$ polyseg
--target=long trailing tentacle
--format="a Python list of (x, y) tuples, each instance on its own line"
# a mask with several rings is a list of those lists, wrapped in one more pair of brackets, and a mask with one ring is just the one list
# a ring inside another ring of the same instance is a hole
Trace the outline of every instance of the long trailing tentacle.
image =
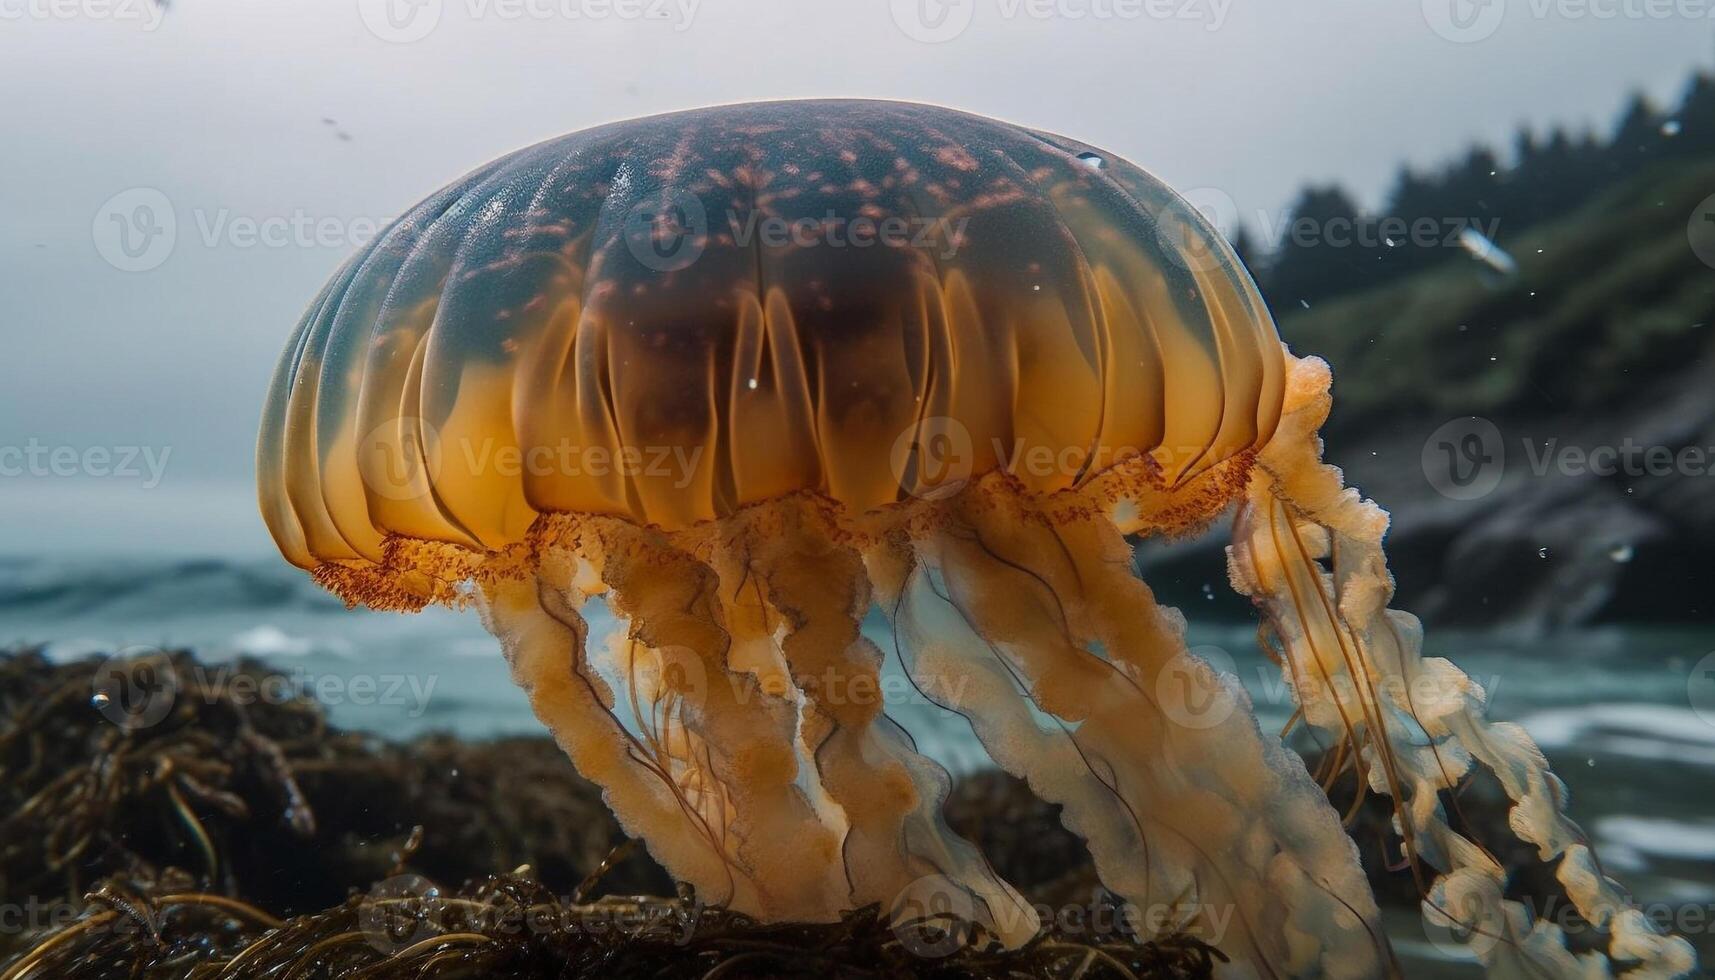
[(544, 568), (540, 580), (534, 576), (499, 577), (485, 584), (479, 599), (485, 622), (502, 643), (516, 682), (526, 691), (534, 710), (581, 773), (601, 787), (608, 806), (627, 829), (669, 825), (683, 830), (651, 845), (655, 857), (686, 880), (720, 883), (728, 893), (740, 888), (731, 871), (731, 860), (720, 844), (720, 836), (674, 779), (672, 759), (626, 729), (615, 713), (613, 688), (591, 667), (587, 653), (588, 625), (579, 609), (579, 598), (551, 568)]
[[(940, 813), (952, 782), (943, 768), (916, 752), (907, 734), (884, 713), (880, 650), (861, 635), (862, 618), (872, 606), (872, 592), (860, 553), (839, 539), (833, 521), (811, 500), (799, 498), (742, 514), (723, 532), (711, 562), (723, 575), (730, 619), (763, 628), (768, 641), (777, 643), (778, 661), (789, 677), (777, 682), (798, 692), (805, 764), (835, 809), (843, 832), (843, 859), (854, 908), (874, 903), (904, 911), (942, 899), (954, 901), (1007, 946), (1019, 946), (1035, 936), (1039, 926), (1034, 911), (1016, 891), (997, 876), (974, 846), (953, 833)], [(957, 890), (957, 897), (910, 893), (923, 888)], [(752, 662), (760, 674), (767, 677), (769, 664)]]
[[(695, 886), (702, 897), (741, 912), (775, 920), (826, 921), (871, 902), (914, 908), (956, 896), (974, 922), (1015, 947), (1039, 930), (1034, 912), (940, 816), (951, 780), (940, 767), (915, 752), (907, 735), (881, 712), (880, 652), (859, 633), (871, 596), (861, 558), (814, 514), (781, 524), (793, 511), (784, 505), (769, 512), (766, 529), (737, 522), (722, 527), (716, 541), (698, 535), (676, 539), (620, 519), (587, 516), (546, 522), (514, 575), (495, 568), (482, 576), (479, 601), (533, 707), (583, 774), (602, 787), (612, 810), (674, 876)], [(580, 606), (599, 593), (623, 626), (603, 644), (592, 643)]]
[[(752, 915), (830, 921), (848, 907), (836, 832), (819, 818), (798, 786), (799, 772), (792, 749), (797, 714), (788, 700), (760, 691), (754, 676), (727, 669), (728, 642), (712, 570), (657, 535), (620, 519), (582, 518), (565, 522), (541, 544), (534, 581), (497, 580), (486, 588), (487, 617), (506, 647), (515, 675), (580, 772), (600, 786), (624, 827), (645, 838), (652, 852), (675, 877), (693, 884), (704, 898)], [(628, 632), (614, 638), (609, 668), (625, 691), (628, 711), (616, 711), (615, 696), (587, 645), (587, 627), (575, 610), (585, 592), (603, 591)]]
[(1215, 942), (1245, 976), (1370, 977), (1384, 975), (1391, 964), (1355, 849), (1310, 777), (1276, 740), (1260, 733), (1242, 691), (1226, 688), (1227, 705), (1214, 711), (1177, 711), (1159, 696), (1186, 653), (1179, 614), (1156, 605), (1146, 586), (1131, 573), (1129, 550), (1116, 527), (1097, 516), (1054, 523), (996, 481), (984, 481), (933, 505), (938, 516), (919, 531), (902, 530), (869, 550), (872, 574), (895, 623), (901, 655), (913, 677), (947, 707), (964, 714), (996, 763), (1027, 780), (1040, 797), (1062, 805), (1065, 825), (1086, 840), (1105, 885), (1168, 928), (1191, 931)]
[[(1288, 357), (1288, 385), (1282, 425), (1260, 455), (1236, 523), (1229, 563), (1234, 587), (1260, 605), (1307, 725), (1339, 741), (1370, 789), (1393, 797), (1406, 857), (1440, 872), (1424, 899), (1425, 922), (1439, 934), (1461, 934), (1494, 976), (1590, 978), (1610, 975), (1610, 959), (1635, 980), (1684, 976), (1695, 967), (1695, 957), (1685, 940), (1661, 935), (1600, 870), (1583, 832), (1564, 814), (1567, 793), (1528, 734), (1516, 725), (1486, 721), (1484, 690), (1448, 660), (1421, 657), (1421, 629), (1414, 616), (1388, 608), (1394, 588), (1381, 545), (1389, 522), (1384, 511), (1344, 485), (1339, 469), (1322, 463), (1318, 430), (1328, 414), (1330, 375), (1323, 361)], [(1493, 773), (1512, 801), (1510, 829), (1546, 862), (1558, 862), (1558, 878), (1582, 918), (1609, 934), (1608, 956), (1568, 952), (1561, 929), (1505, 897), (1506, 873), (1493, 856), (1451, 827), (1438, 794), (1455, 789), (1475, 761)]]

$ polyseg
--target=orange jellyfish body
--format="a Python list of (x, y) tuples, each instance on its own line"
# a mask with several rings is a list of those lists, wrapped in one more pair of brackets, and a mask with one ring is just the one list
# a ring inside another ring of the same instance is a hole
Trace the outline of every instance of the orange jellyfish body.
[[(538, 715), (632, 833), (703, 897), (764, 918), (824, 919), (875, 902), (901, 917), (950, 910), (1015, 946), (1038, 931), (1036, 912), (940, 819), (949, 778), (887, 717), (878, 692), (883, 655), (859, 630), (872, 607), (890, 619), (902, 665), (923, 695), (965, 716), (996, 764), (1026, 779), (1088, 843), (1104, 884), (1137, 908), (1141, 931), (1200, 934), (1228, 955), (1227, 976), (1380, 976), (1393, 966), (1355, 850), (1305, 767), (1244, 710), (1205, 711), (1175, 693), (1188, 662), (1183, 620), (1133, 575), (1126, 535), (1185, 533), (1240, 503), (1230, 574), (1265, 613), (1265, 635), (1300, 696), (1304, 721), (1349, 745), (1346, 764), (1396, 801), (1408, 853), (1437, 871), (1425, 916), (1495, 940), (1477, 949), (1498, 973), (1588, 970), (1546, 925), (1504, 898), (1501, 868), (1448, 826), (1437, 798), (1475, 762), (1494, 770), (1515, 800), (1514, 829), (1560, 865), (1569, 895), (1612, 930), (1611, 955), (1669, 976), (1690, 966), (1687, 948), (1626, 913), (1559, 805), (1558, 784), (1523, 732), (1481, 720), (1482, 691), (1445, 661), (1420, 659), (1415, 621), (1386, 609), (1392, 586), (1379, 548), (1386, 517), (1320, 462), (1315, 432), (1328, 408), (1326, 368), (1287, 354), (1250, 279), (1217, 233), (1167, 186), (1121, 159), (1086, 144), (945, 109), (899, 103), (835, 101), (737, 105), (601, 126), (506, 156), (427, 199), (346, 264), (308, 311), (273, 378), (258, 446), (261, 508), (282, 553), (350, 602), (408, 610), (434, 602), (478, 604)], [(618, 630), (594, 637), (582, 609), (595, 600), (615, 614)], [(1249, 708), (1237, 685), (1219, 681), (1218, 698)]]

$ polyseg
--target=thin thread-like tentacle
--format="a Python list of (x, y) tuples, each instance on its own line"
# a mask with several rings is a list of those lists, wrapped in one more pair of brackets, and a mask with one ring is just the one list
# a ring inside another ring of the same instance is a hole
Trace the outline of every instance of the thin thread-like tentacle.
[(1357, 865), (1356, 851), (1302, 765), (1259, 731), (1241, 691), (1226, 690), (1234, 710), (1206, 725), (1194, 717), (1177, 721), (1159, 699), (1163, 675), (1185, 652), (1182, 617), (1159, 607), (1134, 574), (1122, 536), (1100, 513), (1060, 522), (1034, 510), (1027, 498), (990, 482), (935, 504), (940, 519), (871, 551), (872, 578), (889, 598), (908, 671), (939, 691), (957, 692), (948, 706), (966, 715), (992, 757), (1062, 809), (1068, 827), (1086, 838), (1103, 882), (1131, 903), (1149, 903), (1153, 896), (1189, 895), (1199, 908), (1178, 920), (1207, 928), (1210, 908), (1233, 914), (1220, 948), (1257, 975), (1371, 977), (1391, 969), (1371, 897)]
[[(1521, 727), (1485, 720), (1486, 697), (1481, 687), (1445, 659), (1421, 657), (1421, 628), (1411, 615), (1387, 608), (1394, 588), (1382, 549), (1387, 514), (1345, 486), (1339, 470), (1322, 462), (1317, 432), (1329, 411), (1329, 373), (1322, 361), (1289, 358), (1285, 409), (1278, 431), (1260, 454), (1236, 522), (1229, 564), (1234, 586), (1260, 606), (1283, 653), (1305, 723), (1344, 742), (1370, 789), (1393, 798), (1407, 862), (1416, 870), (1420, 861), (1440, 872), (1424, 897), (1425, 918), (1435, 934), (1462, 934), (1495, 976), (1608, 977), (1611, 963), (1625, 965), (1632, 980), (1664, 980), (1689, 974), (1696, 959), (1684, 940), (1662, 935), (1600, 870), (1583, 834), (1564, 813), (1565, 788), (1549, 770), (1545, 757)], [(1506, 872), (1494, 855), (1453, 829), (1439, 799), (1443, 790), (1456, 794), (1475, 761), (1494, 774), (1513, 804), (1509, 822), (1514, 835), (1534, 846), (1541, 861), (1557, 863), (1558, 879), (1581, 916), (1608, 935), (1608, 953), (1571, 954), (1558, 925), (1532, 916), (1523, 904), (1505, 898)]]

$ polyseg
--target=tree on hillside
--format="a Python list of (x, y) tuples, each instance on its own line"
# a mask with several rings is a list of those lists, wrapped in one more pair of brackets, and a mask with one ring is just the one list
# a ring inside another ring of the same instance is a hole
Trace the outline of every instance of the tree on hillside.
[(1662, 131), (1664, 117), (1643, 94), (1635, 94), (1619, 120), (1607, 149), (1607, 168), (1611, 179), (1616, 179), (1634, 171), (1640, 166), (1660, 156), (1664, 139)]
[(1270, 296), (1293, 303), (1313, 301), (1345, 290), (1355, 280), (1362, 279), (1365, 265), (1374, 254), (1359, 241), (1367, 225), (1355, 203), (1341, 188), (1331, 186), (1305, 189), (1290, 210), (1290, 218), (1269, 273)]
[(1251, 271), (1253, 277), (1261, 278), (1261, 266), (1264, 256), (1247, 227), (1241, 225), (1232, 242), (1233, 249), (1244, 266)]
[[(1403, 166), (1379, 215), (1363, 215), (1339, 187), (1306, 188), (1291, 208), (1293, 219), (1272, 255), (1259, 255), (1247, 238), (1243, 252), (1271, 305), (1281, 311), (1325, 297), (1366, 289), (1446, 261), (1464, 258), (1445, 233), (1430, 238), (1410, 233), (1388, 244), (1380, 232), (1433, 224), (1444, 231), (1457, 223), (1474, 222), (1505, 240), (1538, 223), (1560, 218), (1657, 158), (1715, 153), (1715, 76), (1700, 71), (1691, 78), (1675, 111), (1665, 114), (1640, 93), (1631, 97), (1607, 140), (1587, 131), (1574, 134), (1555, 126), (1542, 137), (1525, 127), (1515, 135), (1511, 160), (1504, 164), (1491, 148), (1479, 145), (1439, 169), (1425, 171)], [(1350, 240), (1331, 241), (1328, 231), (1351, 230)]]
[(1690, 155), (1715, 151), (1715, 77), (1699, 71), (1689, 83), (1673, 118), (1678, 126), (1678, 134), (1666, 144), (1667, 151), (1675, 155)]

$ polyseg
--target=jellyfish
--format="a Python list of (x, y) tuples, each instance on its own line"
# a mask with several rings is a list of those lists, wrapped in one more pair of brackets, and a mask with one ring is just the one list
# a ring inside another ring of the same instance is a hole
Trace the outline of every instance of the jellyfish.
[[(1132, 561), (1136, 540), (1189, 533), (1234, 514), (1229, 577), (1261, 610), (1261, 640), (1298, 698), (1297, 720), (1337, 746), (1329, 767), (1392, 799), (1400, 850), (1427, 874), (1425, 920), (1467, 938), (1496, 976), (1677, 976), (1692, 969), (1690, 949), (1633, 910), (1565, 813), (1565, 791), (1522, 729), (1484, 720), (1484, 691), (1447, 660), (1423, 657), (1417, 620), (1390, 607), (1392, 582), (1381, 547), (1388, 517), (1322, 461), (1318, 431), (1330, 407), (1328, 367), (1286, 350), (1249, 275), (1209, 222), (1160, 181), (1112, 153), (1063, 137), (929, 105), (851, 100), (735, 105), (605, 125), (529, 147), (484, 166), (416, 206), (348, 261), (307, 310), (273, 377), (258, 441), (260, 508), (282, 554), (348, 603), (401, 611), (439, 604), (477, 608), (539, 718), (633, 836), (701, 898), (767, 920), (831, 921), (854, 908), (947, 909), (1005, 946), (1025, 944), (1040, 928), (1037, 913), (940, 814), (951, 778), (886, 711), (878, 680), (889, 655), (924, 698), (960, 715), (997, 766), (1025, 780), (1086, 843), (1105, 889), (1140, 910), (1139, 933), (1208, 935), (1232, 977), (1374, 977), (1398, 973), (1356, 851), (1321, 782), (1256, 719), (1241, 685), (1222, 677), (1214, 693), (1234, 711), (1201, 711), (1176, 692), (1190, 653), (1182, 614), (1157, 600)], [(1534, 847), (1608, 946), (1574, 954), (1557, 928), (1509, 897), (1502, 865), (1448, 819), (1448, 793), (1480, 768), (1511, 796), (1510, 831)], [(886, 621), (890, 651), (863, 631), (871, 614)]]

